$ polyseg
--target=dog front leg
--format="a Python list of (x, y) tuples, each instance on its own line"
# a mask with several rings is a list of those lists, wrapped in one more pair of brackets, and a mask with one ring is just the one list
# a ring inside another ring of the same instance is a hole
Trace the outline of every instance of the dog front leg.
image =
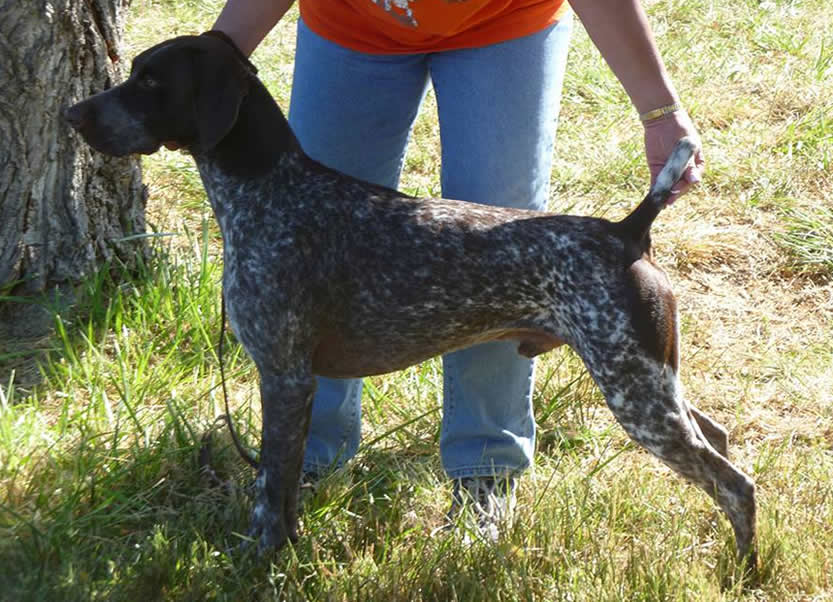
[(298, 524), (297, 511), (298, 488), (315, 384), (313, 376), (305, 371), (278, 371), (261, 368), (262, 435), (260, 463), (255, 484), (255, 505), (253, 509), (249, 535), (258, 541), (258, 554), (282, 547), (287, 540), (296, 541)]

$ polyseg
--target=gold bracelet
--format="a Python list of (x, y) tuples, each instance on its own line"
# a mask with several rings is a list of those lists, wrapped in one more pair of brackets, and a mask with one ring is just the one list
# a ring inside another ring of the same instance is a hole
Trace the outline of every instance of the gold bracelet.
[(657, 108), (639, 115), (639, 119), (643, 122), (645, 122), (660, 118), (676, 111), (682, 110), (682, 105), (678, 102)]

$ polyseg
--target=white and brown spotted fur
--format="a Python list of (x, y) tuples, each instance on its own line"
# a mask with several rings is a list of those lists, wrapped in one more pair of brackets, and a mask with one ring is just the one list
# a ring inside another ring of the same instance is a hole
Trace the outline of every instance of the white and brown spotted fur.
[(356, 377), (395, 371), (442, 353), (497, 339), (517, 340), (519, 353), (532, 357), (566, 343), (582, 358), (612, 411), (631, 438), (716, 499), (732, 524), (740, 557), (755, 565), (755, 487), (752, 480), (727, 460), (727, 432), (683, 399), (678, 377), (678, 331), (675, 301), (666, 276), (651, 260), (649, 230), (694, 149), (681, 140), (651, 192), (632, 214), (620, 222), (491, 207), (443, 199), (420, 199), (351, 178), (317, 163), (304, 153), (278, 107), (235, 47), (212, 36), (185, 36), (162, 43), (137, 56), (128, 81), (69, 108), (67, 118), (91, 145), (106, 154), (153, 153), (162, 144), (189, 149), (196, 162), (225, 241), (223, 287), (232, 329), (260, 371), (263, 413), (262, 444), (250, 533), (265, 550), (297, 537), (297, 490), (315, 383), (314, 376)]

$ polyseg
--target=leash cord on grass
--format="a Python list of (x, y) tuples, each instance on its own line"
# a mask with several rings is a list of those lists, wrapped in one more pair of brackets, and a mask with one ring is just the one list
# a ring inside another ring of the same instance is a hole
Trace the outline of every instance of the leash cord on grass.
[(252, 452), (244, 447), (233, 424), (229, 406), (224, 366), (224, 334), (226, 322), (226, 307), (224, 294), (221, 293), (221, 326), (218, 345), (218, 358), (225, 409), (225, 420), (232, 438), (233, 443), (240, 456), (251, 466), (256, 470), (259, 468), (259, 461)]

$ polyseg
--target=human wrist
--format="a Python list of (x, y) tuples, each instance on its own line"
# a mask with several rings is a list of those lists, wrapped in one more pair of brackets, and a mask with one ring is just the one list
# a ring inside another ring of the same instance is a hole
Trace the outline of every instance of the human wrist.
[(675, 101), (670, 103), (662, 105), (647, 111), (639, 114), (639, 118), (642, 123), (645, 124), (656, 120), (665, 119), (672, 114), (684, 111), (682, 104), (678, 101)]
[(223, 31), (218, 29), (213, 29), (202, 33), (202, 36), (212, 37), (220, 40), (229, 46), (243, 63), (247, 65), (253, 74), (257, 74), (259, 69), (250, 61), (247, 55), (242, 51), (234, 40), (227, 34)]
[(645, 136), (659, 135), (661, 136), (669, 132), (676, 132), (680, 137), (685, 135), (699, 137), (691, 119), (687, 112), (683, 107), (678, 110), (672, 111), (656, 118), (641, 122)]
[(294, 0), (227, 0), (221, 12), (211, 30), (220, 31), (227, 35), (245, 56), (249, 56), (269, 32), (280, 20), (292, 4)]

